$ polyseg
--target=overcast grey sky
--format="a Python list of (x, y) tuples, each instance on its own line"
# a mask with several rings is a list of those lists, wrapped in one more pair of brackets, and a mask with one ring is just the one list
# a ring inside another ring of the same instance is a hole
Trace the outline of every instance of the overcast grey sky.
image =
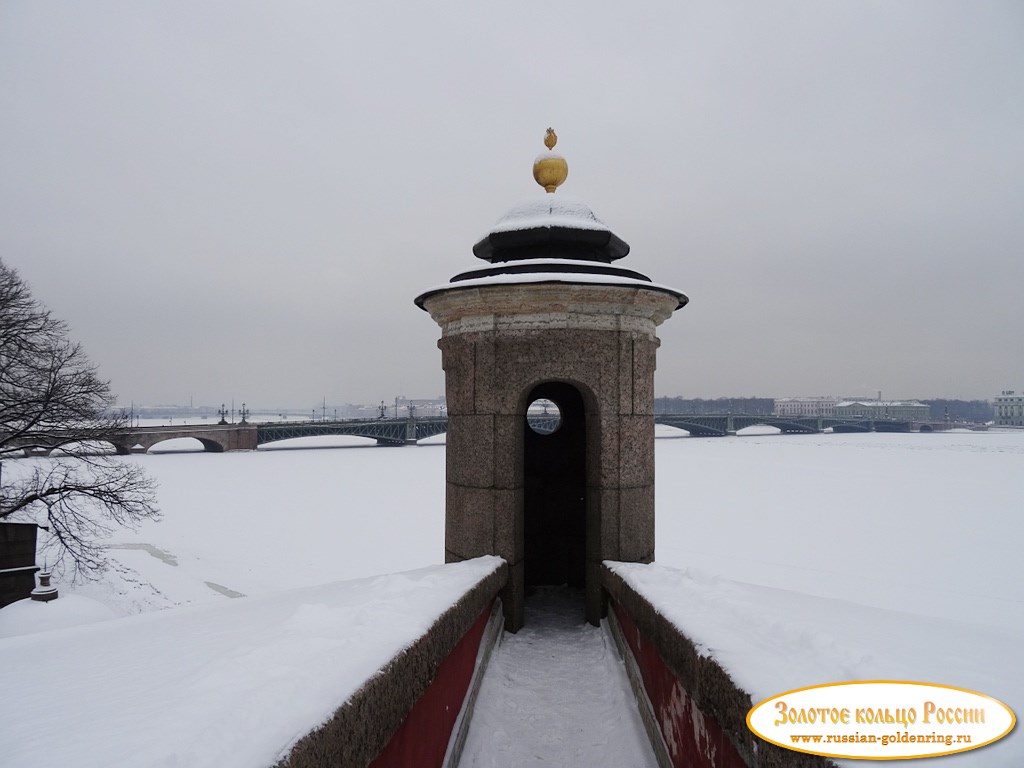
[(67, 322), (123, 402), (219, 404), (232, 398), (259, 406), (305, 406), (443, 394), (437, 326), (411, 302), (417, 294), (476, 264), (470, 247), (515, 203), (541, 193), (530, 173), (547, 126), (555, 127), (571, 173), (559, 193), (582, 199), (633, 249), (623, 264), (687, 293), (692, 303), (662, 325), (657, 380), (658, 395), (731, 396), (859, 395), (987, 398), (1024, 381), (1024, 3), (969, 0), (746, 2), (352, 2), (67, 1), (0, 1), (0, 256), (30, 282), (36, 296)]

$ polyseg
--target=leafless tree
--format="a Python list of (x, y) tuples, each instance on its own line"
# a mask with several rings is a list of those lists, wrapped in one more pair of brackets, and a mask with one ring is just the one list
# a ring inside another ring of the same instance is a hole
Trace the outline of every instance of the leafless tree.
[[(0, 260), (0, 460), (8, 459), (6, 478), (0, 473), (0, 521), (28, 520), (49, 527), (52, 564), (89, 577), (104, 569), (106, 561), (103, 539), (117, 526), (132, 526), (143, 520), (158, 517), (154, 483), (134, 462), (96, 452), (96, 447), (107, 443), (117, 430), (127, 425), (126, 415), (115, 412), (108, 382), (101, 379), (79, 345), (69, 340), (67, 327), (36, 300), (18, 273)], [(34, 453), (50, 457), (25, 460)]]

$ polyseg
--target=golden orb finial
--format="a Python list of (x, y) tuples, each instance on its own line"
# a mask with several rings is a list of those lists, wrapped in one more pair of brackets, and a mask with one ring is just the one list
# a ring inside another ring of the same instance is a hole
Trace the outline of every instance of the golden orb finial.
[(568, 167), (565, 159), (551, 151), (557, 142), (557, 136), (553, 129), (549, 127), (544, 138), (544, 143), (548, 150), (537, 158), (533, 167), (533, 174), (536, 181), (549, 193), (553, 193), (565, 180), (568, 174)]

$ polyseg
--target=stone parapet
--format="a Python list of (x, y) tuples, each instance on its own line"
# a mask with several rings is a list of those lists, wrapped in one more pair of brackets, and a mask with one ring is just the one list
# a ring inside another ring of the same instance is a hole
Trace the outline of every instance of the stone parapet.
[[(508, 580), (508, 568), (502, 565), (470, 590), (448, 610), (419, 638), (382, 668), (340, 707), (327, 722), (300, 739), (275, 768), (327, 768), (331, 766), (417, 766), (440, 766), (448, 739), (468, 687), (478, 643), (493, 602)], [(405, 726), (417, 704), (429, 696), (418, 717), (427, 718), (413, 729)], [(444, 667), (458, 647), (462, 661), (456, 671)], [(437, 733), (440, 728), (448, 729), (445, 734)], [(425, 743), (425, 734), (430, 734), (429, 743)]]
[(836, 768), (836, 764), (824, 757), (783, 749), (756, 736), (746, 727), (746, 714), (753, 705), (752, 697), (737, 685), (713, 657), (699, 652), (691, 639), (606, 565), (599, 574), (611, 608), (609, 612), (622, 652), (628, 656), (627, 667), (631, 667), (631, 677), (639, 698), (651, 707), (646, 722), (649, 734), (674, 768)]

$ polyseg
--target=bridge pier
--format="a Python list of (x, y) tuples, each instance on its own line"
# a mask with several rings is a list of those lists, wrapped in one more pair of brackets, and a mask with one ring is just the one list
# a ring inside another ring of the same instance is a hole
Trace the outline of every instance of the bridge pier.
[[(256, 450), (258, 442), (258, 434), (256, 425), (247, 425), (243, 427), (239, 427), (228, 432), (227, 440), (223, 450), (232, 451), (252, 451)], [(207, 450), (212, 450), (205, 444), (208, 442), (200, 438)]]

